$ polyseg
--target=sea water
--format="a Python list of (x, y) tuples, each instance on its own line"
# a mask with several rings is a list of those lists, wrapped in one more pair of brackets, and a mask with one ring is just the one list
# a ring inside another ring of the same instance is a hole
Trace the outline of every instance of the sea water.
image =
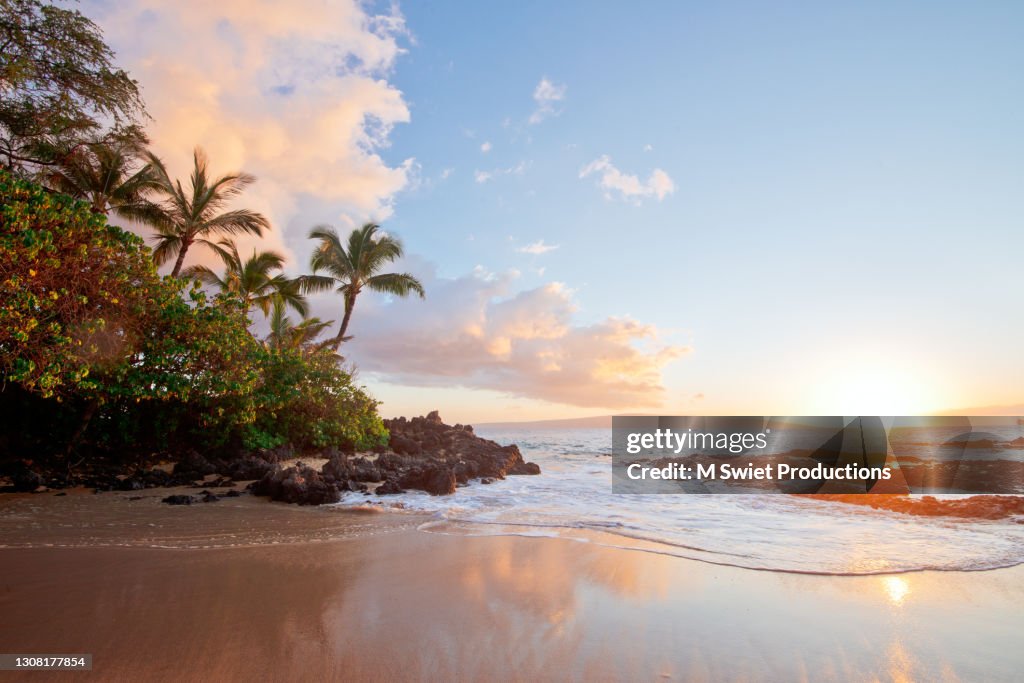
[(933, 570), (966, 571), (998, 568), (1024, 563), (1024, 518), (989, 520), (917, 516), (831, 501), (778, 494), (690, 495), (613, 494), (610, 429), (480, 429), (477, 434), (504, 444), (517, 443), (525, 459), (540, 464), (541, 476), (512, 476), (488, 485), (476, 482), (458, 489), (455, 495), (438, 497), (419, 492), (381, 497), (347, 493), (340, 506), (365, 506), (369, 501), (399, 511), (431, 513), (433, 520), (420, 526), (426, 532), (467, 535), (555, 536), (638, 551), (662, 553), (719, 564), (773, 571), (848, 575)]

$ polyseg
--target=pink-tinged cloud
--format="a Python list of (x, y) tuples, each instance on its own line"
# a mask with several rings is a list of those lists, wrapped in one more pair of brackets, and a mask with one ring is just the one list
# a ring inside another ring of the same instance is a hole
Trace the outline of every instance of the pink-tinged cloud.
[(610, 200), (617, 196), (622, 199), (638, 204), (645, 198), (656, 198), (659, 202), (675, 191), (675, 184), (666, 172), (659, 168), (654, 169), (646, 181), (642, 181), (638, 175), (623, 172), (614, 165), (609, 156), (603, 155), (582, 168), (579, 174), (580, 179), (593, 175), (599, 176), (598, 184), (605, 192), (605, 198)]
[[(517, 397), (533, 398), (575, 406), (614, 409), (657, 407), (663, 403), (662, 370), (667, 363), (687, 353), (690, 348), (662, 343), (655, 328), (627, 318), (609, 318), (594, 324), (582, 325), (576, 322), (572, 292), (558, 282), (512, 294), (511, 286), (517, 274), (490, 274), (479, 269), (471, 275), (452, 279), (422, 274), (423, 268), (413, 268), (424, 282), (428, 298), (387, 301), (373, 295), (360, 298), (350, 331), (355, 337), (342, 350), (358, 362), (360, 370), (385, 381), (418, 386), (455, 386), (502, 391)], [(316, 303), (318, 316), (336, 317), (338, 303), (320, 299)]]
[(409, 183), (416, 167), (413, 159), (392, 167), (378, 155), (388, 144), (392, 127), (411, 118), (402, 94), (386, 80), (402, 49), (399, 42), (406, 29), (396, 8), (386, 15), (373, 16), (357, 0), (291, 0), (287, 2), (264, 0), (127, 0), (115, 3), (86, 1), (82, 11), (95, 19), (118, 54), (118, 61), (139, 81), (153, 121), (147, 126), (155, 151), (164, 158), (173, 174), (187, 178), (192, 147), (202, 145), (210, 155), (213, 171), (220, 173), (242, 169), (257, 175), (258, 183), (240, 200), (245, 206), (268, 214), (276, 228), (259, 246), (289, 252), (281, 230), (300, 209), (305, 196), (330, 205), (338, 217), (344, 213), (356, 223), (390, 216), (395, 195)]

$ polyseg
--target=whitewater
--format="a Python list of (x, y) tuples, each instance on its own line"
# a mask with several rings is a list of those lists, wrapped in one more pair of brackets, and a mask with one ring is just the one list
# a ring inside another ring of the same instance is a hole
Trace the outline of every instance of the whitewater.
[(480, 429), (477, 434), (504, 444), (518, 443), (525, 460), (540, 464), (541, 476), (515, 476), (487, 485), (477, 482), (459, 488), (454, 496), (435, 497), (418, 491), (383, 497), (346, 493), (339, 507), (380, 505), (397, 512), (424, 512), (433, 518), (419, 528), (426, 532), (465, 535), (553, 536), (644, 552), (655, 552), (719, 564), (762, 570), (819, 574), (854, 575), (909, 572), (922, 570), (973, 571), (992, 569), (1024, 563), (1024, 518), (985, 520), (916, 516), (841, 503), (779, 494), (709, 495), (612, 494), (611, 438), (608, 429), (494, 430)]

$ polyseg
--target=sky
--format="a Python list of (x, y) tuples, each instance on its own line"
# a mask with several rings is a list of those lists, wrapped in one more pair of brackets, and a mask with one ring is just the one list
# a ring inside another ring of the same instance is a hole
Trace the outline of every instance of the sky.
[[(293, 275), (307, 270), (312, 226), (329, 223), (344, 232), (370, 219), (404, 242), (407, 256), (395, 267), (421, 278), (428, 298), (400, 300), (365, 293), (357, 303), (344, 353), (387, 416), (440, 410), (447, 422), (529, 420), (629, 412), (657, 414), (912, 414), (1024, 403), (1024, 299), (1024, 79), (1024, 4), (1008, 2), (718, 3), (361, 3), (320, 1), (85, 0), (79, 8), (99, 24), (124, 67), (140, 82), (152, 119), (148, 126), (154, 150), (184, 177), (194, 144), (203, 146), (217, 172), (245, 169), (259, 178), (241, 202), (268, 215), (275, 228), (257, 244), (285, 252)], [(312, 302), (315, 315), (340, 321), (341, 300), (324, 294)], [(190, 253), (189, 262), (212, 262), (209, 254)]]

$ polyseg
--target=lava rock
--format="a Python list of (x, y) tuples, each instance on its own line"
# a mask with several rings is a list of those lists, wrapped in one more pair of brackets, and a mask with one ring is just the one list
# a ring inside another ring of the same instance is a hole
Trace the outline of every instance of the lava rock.
[(176, 479), (188, 478), (191, 480), (200, 479), (206, 475), (215, 474), (217, 470), (216, 466), (203, 456), (196, 451), (192, 450), (185, 454), (181, 460), (175, 464), (173, 472)]
[(405, 492), (404, 491), (395, 479), (389, 479), (379, 486), (376, 490), (376, 495), (400, 494)]
[(145, 484), (144, 480), (134, 476), (127, 477), (118, 480), (117, 489), (123, 491), (137, 491), (145, 488)]
[(18, 492), (32, 492), (45, 485), (45, 481), (42, 475), (25, 467), (22, 467), (14, 472), (11, 478), (14, 490)]
[(402, 488), (422, 490), (434, 495), (449, 495), (455, 492), (456, 486), (456, 477), (452, 468), (441, 464), (432, 463), (407, 471), (398, 482)]
[(161, 502), (171, 505), (190, 505), (198, 501), (194, 496), (188, 495), (180, 494), (178, 495), (173, 495), (163, 498)]
[(304, 505), (315, 505), (338, 502), (340, 498), (340, 490), (333, 481), (327, 481), (319, 472), (305, 465), (300, 464), (283, 470), (279, 469), (268, 473), (251, 489), (255, 495), (269, 496), (273, 500)]

